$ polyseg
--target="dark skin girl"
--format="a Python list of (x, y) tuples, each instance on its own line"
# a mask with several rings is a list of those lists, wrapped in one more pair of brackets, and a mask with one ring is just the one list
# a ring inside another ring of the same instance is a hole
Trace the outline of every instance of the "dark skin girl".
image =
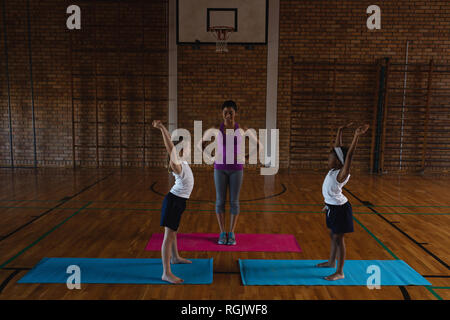
[[(341, 170), (337, 176), (337, 180), (340, 184), (345, 181), (349, 175), (353, 156), (360, 136), (367, 132), (369, 126), (367, 123), (366, 125), (358, 127), (355, 131), (353, 139), (345, 158), (344, 164), (341, 163), (337, 157), (334, 148), (330, 150), (328, 158), (328, 170)], [(326, 262), (318, 264), (317, 267), (329, 267), (334, 268), (336, 265), (336, 257), (338, 261), (338, 265), (335, 273), (324, 278), (331, 281), (345, 278), (343, 270), (346, 254), (346, 249), (344, 239), (344, 234), (335, 234), (330, 231), (331, 245), (331, 251), (329, 260)], [(334, 145), (333, 147), (342, 147), (342, 132), (344, 128), (351, 127), (352, 123), (347, 124), (347, 125), (339, 127)]]

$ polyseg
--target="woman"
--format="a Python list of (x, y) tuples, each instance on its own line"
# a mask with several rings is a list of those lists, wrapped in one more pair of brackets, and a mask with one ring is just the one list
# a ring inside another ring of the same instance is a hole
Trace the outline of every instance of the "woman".
[[(223, 103), (222, 108), (222, 115), (223, 121), (219, 128), (221, 135), (216, 136), (217, 146), (214, 165), (214, 178), (216, 193), (216, 214), (220, 230), (220, 235), (218, 240), (218, 244), (225, 245), (236, 245), (235, 230), (240, 209), (239, 202), (239, 196), (243, 180), (243, 160), (238, 162), (238, 158), (241, 154), (241, 146), (245, 149), (244, 138), (239, 125), (235, 120), (236, 115), (238, 108), (234, 101), (228, 100)], [(227, 133), (227, 129), (232, 129), (234, 137), (234, 147), (229, 149), (233, 151), (233, 161), (227, 160), (226, 155)], [(230, 210), (231, 216), (230, 221), (229, 232), (226, 232), (225, 221), (225, 202), (228, 189), (230, 196)], [(260, 145), (256, 136), (250, 131), (248, 131), (249, 137)], [(209, 134), (208, 130), (204, 136), (205, 138)], [(247, 131), (246, 126), (242, 130)]]

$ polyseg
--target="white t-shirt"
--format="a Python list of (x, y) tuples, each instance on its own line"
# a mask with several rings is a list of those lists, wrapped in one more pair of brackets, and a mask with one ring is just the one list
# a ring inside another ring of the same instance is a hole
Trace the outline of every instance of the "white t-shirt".
[(337, 181), (337, 177), (340, 171), (341, 170), (335, 170), (333, 169), (329, 171), (324, 180), (322, 188), (322, 193), (326, 204), (335, 205), (341, 205), (345, 204), (348, 200), (342, 192), (342, 189), (348, 181), (350, 177), (350, 173), (344, 182), (340, 183)]
[(170, 192), (175, 195), (184, 198), (188, 199), (193, 189), (194, 183), (194, 179), (192, 171), (190, 167), (186, 161), (182, 161), (181, 165), (182, 169), (181, 173), (179, 175), (174, 172), (171, 173), (175, 176), (175, 185), (171, 188)]

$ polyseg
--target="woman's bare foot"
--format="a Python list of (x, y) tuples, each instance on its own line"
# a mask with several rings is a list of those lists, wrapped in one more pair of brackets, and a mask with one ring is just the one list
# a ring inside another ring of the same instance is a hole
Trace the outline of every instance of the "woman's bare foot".
[(337, 272), (333, 274), (324, 278), (327, 280), (332, 281), (336, 280), (343, 279), (345, 278), (343, 273), (337, 273)]
[(193, 262), (191, 261), (181, 257), (175, 258), (172, 257), (171, 260), (171, 264), (190, 264)]
[(164, 281), (166, 281), (173, 284), (178, 284), (183, 283), (183, 280), (175, 276), (175, 275), (171, 273), (169, 274), (163, 274), (162, 279)]
[(315, 266), (318, 267), (324, 267), (335, 268), (335, 262), (334, 264), (330, 264), (327, 260), (327, 262), (320, 263)]

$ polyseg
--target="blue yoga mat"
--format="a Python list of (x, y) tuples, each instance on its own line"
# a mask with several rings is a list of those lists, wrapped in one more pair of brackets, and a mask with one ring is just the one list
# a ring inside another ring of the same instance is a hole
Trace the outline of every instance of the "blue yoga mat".
[[(421, 285), (432, 285), (430, 283), (402, 260), (346, 260), (344, 267), (345, 279), (329, 281), (323, 278), (335, 272), (335, 268), (317, 268), (316, 265), (325, 260), (258, 260), (251, 259), (247, 260), (239, 260), (242, 281), (244, 285), (318, 285), (337, 286), (341, 285), (348, 286), (367, 286), (369, 277), (374, 274), (374, 270), (368, 270), (369, 266), (379, 266), (380, 282), (380, 286)], [(369, 281), (372, 286), (375, 282)]]
[[(66, 283), (68, 278), (74, 273), (67, 273), (67, 268), (72, 265), (79, 266), (81, 276), (80, 283), (113, 284), (168, 284), (168, 282), (162, 281), (161, 278), (163, 269), (161, 259), (116, 259), (94, 258), (44, 258), (17, 283)], [(184, 284), (210, 284), (213, 280), (213, 259), (191, 259), (192, 264), (175, 264), (171, 265), (171, 269), (174, 274), (184, 280)]]

